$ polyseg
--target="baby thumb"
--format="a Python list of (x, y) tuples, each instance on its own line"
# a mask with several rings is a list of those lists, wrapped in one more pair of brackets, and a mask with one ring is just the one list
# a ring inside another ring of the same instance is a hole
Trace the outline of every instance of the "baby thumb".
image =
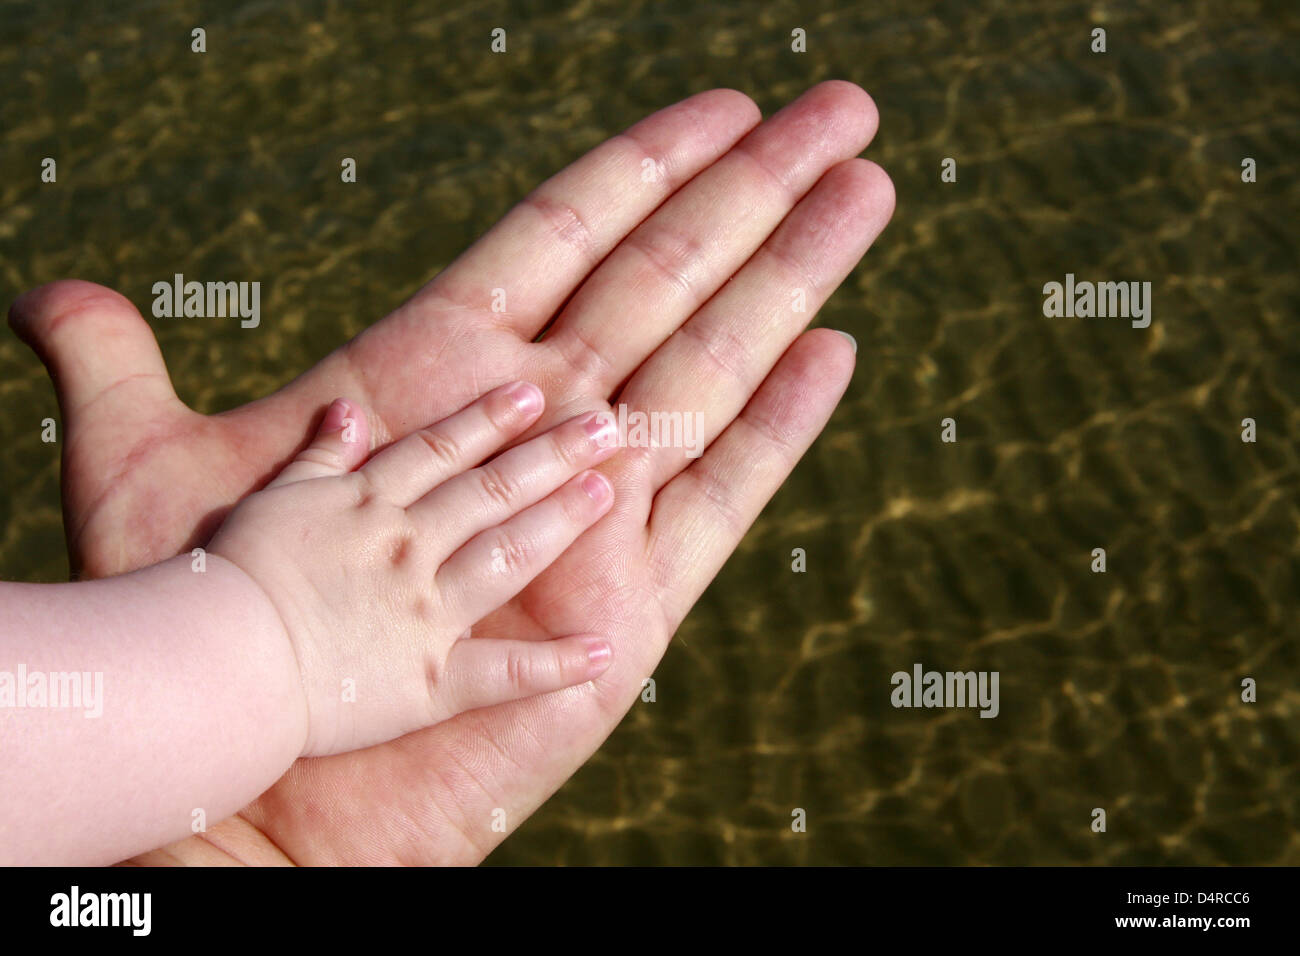
[(370, 436), (365, 414), (353, 403), (339, 397), (329, 405), (310, 444), (299, 452), (295, 457), (267, 486), (272, 487), (315, 478), (336, 476), (351, 472), (368, 457)]

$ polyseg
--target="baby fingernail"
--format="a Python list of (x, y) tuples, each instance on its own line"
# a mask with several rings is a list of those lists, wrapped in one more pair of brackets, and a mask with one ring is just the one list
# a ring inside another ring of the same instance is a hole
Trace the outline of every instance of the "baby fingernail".
[(598, 673), (606, 669), (612, 656), (612, 649), (608, 642), (601, 639), (596, 639), (589, 642), (587, 646), (588, 661), (593, 672)]
[(535, 413), (542, 407), (543, 397), (540, 389), (530, 383), (520, 381), (514, 384), (507, 393), (508, 397), (520, 412), (527, 414)]
[(342, 399), (336, 399), (328, 408), (321, 424), (321, 432), (327, 434), (339, 431), (343, 428), (345, 420), (348, 416), (350, 411), (350, 404)]
[(582, 426), (587, 435), (601, 448), (610, 447), (614, 442), (617, 430), (617, 426), (612, 414), (608, 412), (596, 412), (583, 421)]
[(599, 473), (593, 471), (587, 473), (581, 481), (581, 486), (591, 499), (598, 503), (605, 503), (612, 495), (612, 487), (607, 479)]

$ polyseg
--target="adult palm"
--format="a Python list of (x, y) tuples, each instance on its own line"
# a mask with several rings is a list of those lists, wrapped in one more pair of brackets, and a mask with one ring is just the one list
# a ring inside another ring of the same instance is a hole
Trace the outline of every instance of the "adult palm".
[[(631, 706), (681, 621), (826, 421), (847, 384), (854, 362), (850, 340), (826, 330), (803, 331), (809, 318), (859, 259), (893, 213), (893, 189), (881, 169), (856, 157), (876, 131), (875, 105), (852, 84), (829, 81), (812, 89), (763, 124), (754, 103), (735, 91), (711, 90), (663, 110), (608, 141), (542, 185), (408, 302), (283, 390), (215, 417), (196, 414), (177, 400), (148, 325), (125, 297), (89, 282), (59, 281), (25, 294), (10, 309), (11, 324), (41, 355), (54, 378), (65, 422), (63, 486), (65, 521), (74, 567), (89, 577), (125, 572), (203, 543), (232, 504), (265, 481), (305, 443), (320, 412), (334, 396), (352, 397), (367, 409), (377, 446), (416, 430), (500, 383), (523, 378), (543, 386), (549, 405), (539, 429), (582, 411), (625, 403), (631, 411), (703, 413), (705, 453), (696, 459), (683, 447), (631, 447), (603, 467), (616, 488), (615, 508), (514, 601), (474, 628), (475, 635), (544, 638), (576, 632), (602, 632), (614, 641), (614, 662), (601, 680), (568, 691), (474, 712), (379, 747), (330, 758), (303, 760), (246, 810), (201, 834), (139, 857), (138, 862), (470, 863), (479, 861), (589, 757)], [(178, 832), (187, 832), (191, 809), (177, 807)]]

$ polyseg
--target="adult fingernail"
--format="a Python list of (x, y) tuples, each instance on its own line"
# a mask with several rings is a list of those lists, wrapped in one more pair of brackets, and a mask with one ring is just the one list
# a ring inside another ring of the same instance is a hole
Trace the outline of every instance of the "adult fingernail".
[(858, 350), (856, 339), (848, 333), (841, 330), (834, 330), (844, 337), (851, 343), (854, 353), (856, 354)]
[(349, 415), (351, 408), (350, 404), (342, 399), (336, 399), (329, 406), (322, 421), (320, 431), (325, 434), (330, 434), (341, 430), (344, 426), (345, 421)]
[(512, 385), (507, 393), (508, 397), (521, 413), (528, 414), (535, 413), (541, 409), (543, 402), (543, 396), (540, 389), (530, 383), (521, 381)]

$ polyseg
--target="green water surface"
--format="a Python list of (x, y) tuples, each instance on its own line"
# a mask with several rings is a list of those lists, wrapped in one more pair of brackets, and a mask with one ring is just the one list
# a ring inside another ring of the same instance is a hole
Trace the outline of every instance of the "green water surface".
[[(822, 78), (852, 79), (876, 98), (882, 127), (867, 155), (889, 170), (899, 194), (895, 220), (817, 320), (857, 336), (860, 363), (842, 408), (680, 631), (657, 673), (657, 702), (638, 705), (588, 765), (490, 859), (503, 863), (1300, 863), (1300, 546), (1300, 295), (1296, 242), (1300, 85), (1294, 2), (1072, 2), (634, 3), (181, 2), (150, 0), (95, 4), (0, 2), (0, 289), (4, 301), (38, 283), (73, 275), (116, 287), (149, 315), (152, 283), (173, 276), (262, 281), (262, 323), (151, 319), (181, 398), (204, 411), (220, 411), (272, 391), (407, 298), (540, 180), (645, 114), (704, 88), (738, 87), (770, 112)], [(58, 416), (53, 390), (35, 357), (7, 332), (0, 334), (0, 577), (36, 581), (67, 577), (58, 504), (57, 447), (40, 442), (39, 420)], [(919, 661), (936, 670), (998, 670), (1002, 713), (892, 708), (890, 675)], [(1043, 317), (1042, 285), (1065, 276), (1152, 282), (1153, 323)], [(349, 155), (365, 170), (357, 186), (338, 190), (338, 157)], [(38, 182), (43, 156), (60, 158), (57, 189)], [(488, 32), (508, 28), (509, 55), (488, 54)], [(188, 50), (193, 26), (208, 29), (208, 54)], [(1108, 573), (1091, 573), (1091, 549), (1107, 548)], [(1094, 26), (1108, 30), (1108, 53), (1089, 51)], [(942, 158), (958, 159), (958, 182), (940, 182)], [(958, 421), (957, 443), (938, 441), (943, 417)], [(1259, 702), (1242, 704), (1239, 682), (1257, 679)], [(1241, 158), (1257, 160), (1258, 183), (1241, 183)], [(1108, 809), (1107, 833), (1090, 831), (1092, 808)], [(807, 30), (809, 53), (790, 52), (793, 28)], [(807, 550), (808, 572), (791, 573), (791, 549)], [(808, 811), (808, 833), (790, 831), (794, 807)], [(1257, 421), (1258, 442), (1240, 441), (1244, 417)]]

